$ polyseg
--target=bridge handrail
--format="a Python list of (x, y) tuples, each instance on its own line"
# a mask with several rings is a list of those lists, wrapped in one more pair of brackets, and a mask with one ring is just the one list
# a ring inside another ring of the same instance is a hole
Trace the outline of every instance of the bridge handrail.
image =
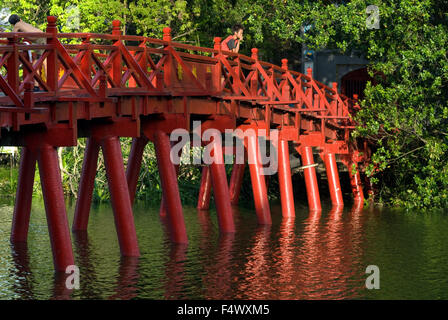
[[(3, 54), (3, 59), (0, 59), (0, 71), (14, 52), (42, 50), (45, 57), (34, 64), (26, 66), (22, 56), (16, 57), (31, 76), (23, 79), (30, 81), (35, 80), (48, 92), (50, 87), (42, 79), (36, 70), (53, 51), (57, 50), (66, 71), (62, 77), (56, 76), (58, 86), (54, 89), (58, 91), (70, 77), (91, 94), (96, 95), (95, 88), (99, 88), (101, 74), (105, 74), (106, 88), (123, 88), (129, 80), (137, 81), (136, 85), (150, 89), (156, 87), (156, 73), (163, 74), (168, 82), (167, 73), (172, 71), (165, 64), (165, 57), (170, 56), (170, 61), (174, 61), (173, 67), (177, 64), (178, 72), (185, 72), (187, 77), (201, 90), (205, 90), (205, 86), (196, 79), (195, 67), (187, 64), (193, 62), (208, 65), (206, 73), (210, 73), (213, 78), (215, 90), (239, 95), (241, 91), (244, 96), (267, 96), (273, 101), (288, 101), (292, 99), (284, 99), (284, 90), (290, 90), (289, 96), (295, 96), (298, 103), (291, 110), (303, 104), (307, 108), (323, 107), (327, 110), (320, 115), (336, 119), (327, 121), (336, 123), (338, 115), (342, 120), (352, 111), (356, 101), (339, 93), (335, 83), (332, 88), (314, 79), (310, 73), (304, 74), (288, 69), (287, 65), (278, 66), (258, 59), (257, 50), (253, 48), (251, 57), (222, 50), (215, 40), (215, 48), (202, 47), (171, 41), (171, 35), (164, 35), (164, 39), (119, 34), (119, 28), (115, 24), (113, 34), (81, 33), (57, 33), (56, 31), (39, 33), (0, 33), (0, 50)], [(16, 76), (8, 74), (8, 82), (1, 75), (0, 87), (14, 104), (23, 106), (21, 99), (25, 86), (14, 81), (12, 87), (7, 84)], [(125, 72), (120, 79), (115, 79), (105, 71), (113, 64), (113, 52), (120, 52), (128, 65), (120, 65), (121, 70)], [(87, 50), (91, 50), (94, 63), (85, 70), (90, 74), (87, 78), (74, 67), (81, 62)], [(46, 38), (48, 44), (21, 44), (20, 39), (37, 39)], [(150, 60), (146, 66), (140, 65), (142, 56), (154, 54), (159, 57), (158, 60)], [(64, 39), (80, 39), (82, 43), (60, 43)], [(95, 43), (95, 40), (111, 40), (113, 44)], [(124, 45), (126, 41), (139, 42), (139, 45)], [(150, 68), (152, 73), (139, 68)], [(255, 83), (254, 92), (250, 87)], [(55, 30), (55, 23), (51, 27)], [(19, 90), (13, 89), (17, 85)], [(6, 101), (3, 97), (0, 102)], [(209, 71), (211, 66), (214, 71)]]

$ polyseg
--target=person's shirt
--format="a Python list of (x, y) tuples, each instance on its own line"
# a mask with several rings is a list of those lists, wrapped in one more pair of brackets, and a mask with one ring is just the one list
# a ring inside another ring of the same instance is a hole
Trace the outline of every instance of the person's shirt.
[(236, 48), (237, 44), (237, 40), (236, 42), (234, 38), (232, 38), (232, 40), (231, 38), (227, 44), (227, 45), (229, 49), (229, 51), (230, 51)]
[(233, 35), (230, 35), (222, 42), (221, 49), (227, 51), (231, 51), (235, 48), (237, 47), (238, 41), (239, 40), (235, 40)]

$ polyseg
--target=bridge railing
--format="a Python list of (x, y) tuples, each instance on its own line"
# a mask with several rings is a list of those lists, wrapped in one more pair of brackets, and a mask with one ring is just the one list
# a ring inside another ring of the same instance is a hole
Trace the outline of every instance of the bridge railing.
[[(337, 84), (333, 84), (331, 88), (313, 79), (311, 70), (306, 75), (288, 69), (288, 63), (285, 58), (280, 66), (258, 60), (258, 50), (253, 48), (251, 57), (221, 50), (220, 38), (214, 38), (214, 48), (197, 47), (172, 41), (169, 27), (164, 29), (163, 40), (139, 36), (122, 35), (119, 21), (113, 21), (112, 34), (76, 33), (57, 33), (55, 17), (48, 17), (48, 25), (45, 33), (0, 33), (0, 88), (5, 96), (0, 98), (0, 105), (12, 105), (18, 107), (31, 108), (25, 97), (36, 86), (39, 90), (33, 101), (57, 99), (66, 95), (83, 97), (87, 99), (103, 99), (108, 96), (132, 94), (138, 92), (150, 95), (192, 95), (215, 96), (220, 98), (254, 102), (279, 111), (300, 113), (301, 116), (322, 119), (322, 125), (332, 125), (340, 128), (354, 126), (349, 115), (356, 110), (356, 101), (338, 93)], [(41, 39), (42, 44), (24, 44), (25, 39)]]

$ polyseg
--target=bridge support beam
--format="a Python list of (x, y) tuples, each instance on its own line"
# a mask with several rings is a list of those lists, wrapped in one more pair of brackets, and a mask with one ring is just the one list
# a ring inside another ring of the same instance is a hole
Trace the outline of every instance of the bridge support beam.
[(92, 138), (88, 138), (87, 141), (84, 156), (83, 164), (79, 186), (78, 193), (78, 198), (76, 204), (72, 229), (74, 231), (87, 231), (89, 215), (90, 211), (94, 187), (94, 183), (96, 174), (100, 146), (96, 140)]
[[(363, 206), (364, 198), (363, 190), (359, 170), (357, 166), (356, 162), (349, 162), (347, 166), (351, 185), (352, 191), (354, 198), (354, 202), (360, 204), (358, 205)], [(355, 168), (356, 172), (354, 174), (353, 171)]]
[(244, 162), (243, 164), (234, 163), (230, 180), (230, 184), (229, 187), (231, 203), (233, 205), (238, 205), (239, 198), (244, 174), (245, 166)]
[(131, 203), (125, 174), (120, 142), (118, 137), (113, 136), (103, 139), (101, 143), (104, 157), (110, 193), (114, 214), (114, 218), (121, 252), (123, 256), (136, 257), (140, 255), (138, 247), (137, 239)]
[(171, 236), (172, 241), (176, 243), (181, 243), (185, 244), (188, 243), (182, 207), (177, 180), (176, 170), (170, 158), (171, 147), (168, 135), (164, 132), (159, 130), (154, 133), (154, 141), (159, 171), (165, 203)]
[(259, 224), (268, 225), (272, 224), (269, 203), (267, 195), (267, 189), (264, 175), (263, 174), (263, 168), (261, 162), (258, 145), (258, 138), (255, 134), (251, 134), (247, 136), (247, 153), (254, 198), (256, 212)]
[(21, 242), (26, 242), (28, 234), (36, 161), (38, 164), (45, 207), (50, 240), (52, 248), (54, 266), (56, 271), (65, 272), (67, 266), (74, 264), (73, 252), (67, 218), (59, 164), (57, 150), (57, 146), (71, 146), (76, 145), (77, 131), (66, 124), (61, 124), (50, 127), (46, 130), (23, 133), (23, 148), (21, 154), (21, 160), (17, 193), (12, 224), (11, 239), (12, 243)]
[(142, 136), (137, 138), (133, 138), (131, 149), (128, 161), (128, 167), (127, 165), (126, 175), (131, 203), (134, 203), (135, 197), (138, 181), (139, 176), (142, 162), (144, 150), (149, 140), (144, 136)]
[(315, 167), (314, 166), (314, 161), (312, 147), (308, 146), (301, 146), (298, 151), (300, 154), (302, 159), (302, 163), (304, 167), (304, 173), (306, 186), (307, 190), (307, 194), (309, 209), (313, 211), (321, 211), (321, 207), (320, 198), (317, 180)]
[(56, 271), (65, 271), (67, 266), (74, 264), (73, 254), (66, 211), (57, 151), (55, 147), (48, 145), (43, 145), (40, 149), (38, 160), (39, 170), (41, 177), (41, 181), (42, 189), (46, 211), (49, 232), (53, 255), (54, 266)]
[(280, 192), (282, 209), (282, 217), (294, 217), (295, 213), (291, 172), (288, 141), (282, 139), (279, 140), (278, 153), (279, 164), (278, 168), (278, 172)]
[[(162, 218), (166, 217), (166, 203), (164, 198), (162, 194), (162, 199), (160, 205), (159, 212), (159, 216)], [(180, 164), (176, 165), (174, 165), (176, 174), (176, 178), (178, 177), (180, 168)], [(181, 151), (179, 154), (179, 159), (181, 156)], [(171, 145), (172, 147), (172, 144)]]
[(90, 135), (86, 147), (82, 173), (75, 212), (73, 227), (73, 231), (86, 231), (87, 229), (95, 178), (97, 167), (97, 162), (100, 146), (102, 150), (105, 162), (106, 172), (114, 215), (114, 219), (121, 253), (124, 256), (136, 257), (140, 256), (128, 186), (124, 167), (119, 136), (134, 137), (138, 135), (140, 127), (138, 122), (130, 119), (118, 119), (110, 122), (92, 123), (90, 129)]
[(343, 202), (342, 193), (341, 189), (339, 176), (338, 171), (335, 154), (333, 153), (325, 153), (320, 155), (323, 160), (325, 164), (329, 189), (332, 205), (335, 207), (343, 207), (344, 203)]
[(219, 146), (213, 148), (214, 160), (210, 166), (210, 170), (212, 181), (214, 196), (215, 203), (217, 212), (220, 231), (226, 233), (231, 233), (235, 232), (235, 228), (233, 219), (233, 215), (230, 201), (230, 196), (224, 162), (223, 152), (222, 148), (219, 143)]
[(206, 165), (202, 167), (201, 178), (200, 188), (198, 198), (197, 209), (202, 210), (207, 210), (209, 209), (211, 194), (212, 183), (211, 178), (210, 167)]
[(19, 173), (18, 180), (12, 224), (11, 237), (11, 242), (26, 242), (27, 240), (33, 191), (33, 187), (35, 175), (37, 156), (35, 151), (27, 147), (22, 147), (21, 153)]

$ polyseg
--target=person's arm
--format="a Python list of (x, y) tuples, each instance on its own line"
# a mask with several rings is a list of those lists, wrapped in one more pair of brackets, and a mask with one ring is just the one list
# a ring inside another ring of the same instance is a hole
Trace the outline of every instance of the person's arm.
[(236, 53), (240, 52), (239, 51), (240, 44), (243, 39), (243, 36), (241, 36), (238, 40), (237, 44), (234, 51)]
[(238, 41), (236, 47), (232, 50), (234, 53), (238, 53), (239, 52), (240, 42), (241, 41)]
[(16, 23), (13, 28), (12, 31), (13, 32), (20, 32), (20, 26), (19, 28), (18, 23)]
[(228, 51), (233, 52), (234, 52), (235, 48), (236, 48), (235, 44), (235, 40), (234, 39), (230, 39), (227, 44), (228, 49)]

